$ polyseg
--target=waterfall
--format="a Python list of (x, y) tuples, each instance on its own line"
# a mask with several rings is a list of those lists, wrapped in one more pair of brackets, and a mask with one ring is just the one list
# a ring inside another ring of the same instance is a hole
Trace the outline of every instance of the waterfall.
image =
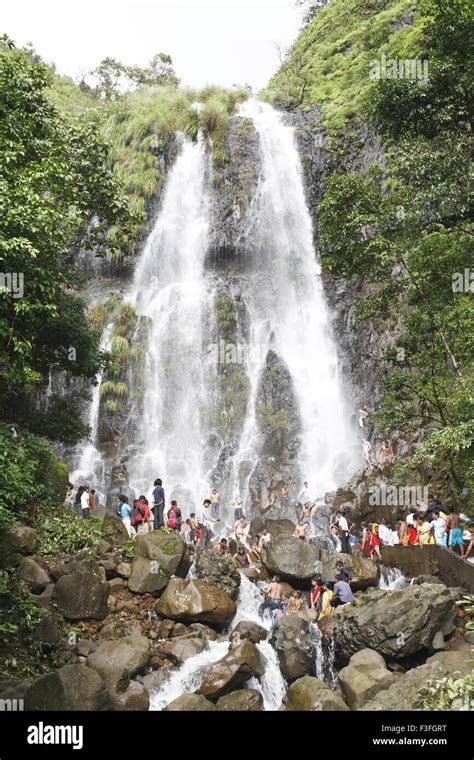
[(213, 308), (204, 271), (204, 260), (207, 247), (209, 218), (205, 150), (201, 141), (194, 143), (186, 141), (169, 175), (161, 210), (136, 268), (130, 300), (139, 314), (148, 319), (150, 324), (144, 384), (144, 417), (136, 422), (141, 431), (139, 451), (127, 465), (131, 487), (137, 493), (149, 493), (151, 484), (156, 477), (162, 478), (169, 497), (176, 497), (187, 513), (197, 506), (207, 492), (205, 476), (207, 469), (203, 454), (206, 442), (207, 409), (210, 401), (204, 357), (209, 338), (203, 326)]
[(208, 648), (201, 653), (185, 661), (182, 666), (171, 674), (169, 679), (161, 689), (154, 693), (150, 694), (150, 711), (161, 711), (171, 702), (180, 696), (185, 693), (193, 693), (199, 688), (202, 678), (202, 669), (207, 666), (215, 663), (227, 654), (230, 644), (226, 641), (209, 641)]
[(277, 710), (281, 705), (288, 686), (282, 676), (276, 652), (268, 641), (262, 641), (256, 645), (265, 663), (265, 670), (263, 675), (260, 679), (252, 678), (247, 683), (246, 687), (256, 689), (261, 692), (263, 699), (265, 711), (270, 711)]
[(230, 628), (234, 628), (239, 623), (243, 621), (247, 621), (256, 623), (263, 627), (270, 628), (270, 622), (268, 618), (264, 620), (259, 616), (258, 611), (259, 605), (264, 601), (261, 595), (259, 586), (251, 581), (243, 574), (241, 574), (241, 582), (239, 590), (239, 596), (237, 602), (237, 611)]
[[(104, 464), (103, 458), (96, 445), (97, 439), (97, 431), (99, 419), (100, 387), (102, 380), (102, 371), (96, 377), (96, 383), (93, 389), (91, 405), (90, 404), (88, 422), (91, 431), (88, 440), (76, 446), (73, 462), (74, 469), (70, 472), (69, 479), (74, 485), (89, 485), (95, 488), (100, 501), (105, 503), (106, 491)], [(104, 330), (100, 345), (101, 350), (106, 351), (110, 349), (112, 326), (110, 323)]]
[(397, 568), (393, 568), (382, 566), (380, 568), (380, 576), (378, 584), (378, 588), (387, 591), (392, 591), (401, 589), (407, 584), (407, 580), (401, 571)]
[(258, 453), (255, 401), (267, 349), (271, 347), (281, 356), (290, 371), (298, 401), (303, 429), (300, 463), (302, 473), (310, 481), (313, 492), (318, 495), (335, 488), (352, 473), (359, 461), (358, 446), (349, 422), (350, 412), (346, 407), (335, 346), (321, 280), (321, 269), (314, 250), (311, 219), (305, 200), (301, 165), (292, 129), (284, 124), (281, 116), (269, 105), (250, 100), (241, 107), (240, 115), (251, 118), (259, 136), (262, 158), (262, 171), (252, 209), (250, 226), (247, 235), (251, 271), (249, 275), (246, 303), (250, 317), (250, 346), (247, 365), (251, 389), (248, 413), (241, 438), (239, 451), (233, 463), (236, 481), (242, 462), (256, 460)]
[(334, 666), (335, 658), (335, 642), (333, 637), (325, 638), (321, 632), (317, 624), (311, 624), (311, 635), (314, 651), (314, 665), (316, 677), (327, 684), (334, 689), (338, 686), (338, 677)]

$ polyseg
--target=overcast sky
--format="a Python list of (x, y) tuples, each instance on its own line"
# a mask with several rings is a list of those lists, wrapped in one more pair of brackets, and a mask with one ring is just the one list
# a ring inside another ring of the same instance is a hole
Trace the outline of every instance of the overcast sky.
[(128, 64), (145, 65), (157, 51), (172, 55), (177, 74), (185, 85), (200, 86), (211, 82), (229, 86), (235, 83), (248, 83), (257, 88), (263, 87), (278, 67), (277, 45), (287, 48), (298, 34), (301, 12), (293, 0), (195, 0), (167, 2), (160, 0), (83, 0), (74, 3), (69, 0), (4, 0), (1, 17), (2, 26), (0, 33), (7, 33), (18, 45), (33, 44), (45, 61), (56, 63), (58, 71), (74, 77), (93, 68), (106, 56), (112, 56)]

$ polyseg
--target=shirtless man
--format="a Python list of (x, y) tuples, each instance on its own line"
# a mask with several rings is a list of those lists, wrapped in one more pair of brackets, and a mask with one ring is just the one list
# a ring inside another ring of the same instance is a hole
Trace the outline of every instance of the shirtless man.
[(293, 535), (294, 536), (304, 541), (307, 541), (307, 530), (308, 526), (301, 519), (296, 526)]
[(283, 598), (283, 589), (278, 576), (273, 576), (271, 581), (264, 595), (265, 598), (263, 603), (259, 606), (259, 615), (263, 617), (265, 610), (281, 609)]
[(446, 531), (449, 537), (448, 542), (449, 549), (452, 551), (456, 545), (460, 547), (461, 558), (464, 558), (464, 543), (463, 532), (461, 526), (461, 521), (459, 515), (451, 508), (446, 520)]
[(407, 524), (403, 520), (399, 520), (396, 524), (396, 526), (398, 533), (400, 544), (402, 545), (407, 542), (406, 541), (405, 536), (408, 536), (408, 528)]
[(243, 543), (244, 541), (245, 518), (242, 516), (235, 522), (234, 527), (234, 531), (236, 539), (238, 543)]
[(220, 519), (220, 506), (221, 496), (220, 492), (216, 489), (212, 489), (210, 496), (211, 506), (211, 515), (212, 519), (216, 521)]
[(312, 506), (311, 502), (307, 501), (304, 505), (299, 519), (309, 526), (311, 522), (311, 518)]
[(260, 537), (261, 536), (257, 535), (253, 537), (251, 546), (248, 553), (251, 561), (259, 561), (261, 558), (260, 541)]

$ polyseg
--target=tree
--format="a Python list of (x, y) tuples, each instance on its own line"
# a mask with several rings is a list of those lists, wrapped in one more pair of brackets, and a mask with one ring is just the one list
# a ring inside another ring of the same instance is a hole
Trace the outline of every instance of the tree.
[(115, 235), (115, 246), (127, 245), (127, 231), (132, 222), (128, 206), (117, 181), (107, 167), (107, 147), (101, 139), (95, 125), (69, 122), (50, 105), (45, 92), (51, 73), (50, 68), (3, 40), (0, 44), (0, 308), (0, 413), (8, 420), (17, 419), (30, 404), (32, 390), (45, 379), (50, 366), (71, 375), (92, 379), (103, 361), (98, 348), (98, 336), (91, 331), (84, 316), (84, 305), (67, 285), (74, 276), (74, 263), (71, 252), (80, 240), (83, 247), (92, 247), (99, 253), (111, 247), (108, 232), (111, 225), (118, 225), (124, 235)]

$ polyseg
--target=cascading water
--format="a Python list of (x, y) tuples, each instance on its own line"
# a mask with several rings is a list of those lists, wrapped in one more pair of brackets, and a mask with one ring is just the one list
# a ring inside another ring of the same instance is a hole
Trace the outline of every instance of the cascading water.
[(316, 677), (325, 682), (332, 688), (336, 688), (338, 681), (337, 673), (334, 666), (335, 658), (335, 643), (334, 638), (326, 639), (321, 632), (317, 624), (311, 624), (311, 635), (313, 644), (314, 656), (314, 665)]
[[(105, 501), (106, 493), (104, 465), (103, 457), (96, 445), (99, 416), (100, 394), (100, 385), (102, 381), (102, 372), (96, 376), (96, 384), (93, 389), (88, 421), (91, 432), (88, 440), (77, 447), (73, 461), (74, 468), (70, 474), (70, 481), (74, 484), (93, 485), (100, 501)], [(100, 347), (104, 352), (110, 350), (111, 334), (113, 325), (109, 324), (105, 329), (102, 336)]]
[(391, 591), (398, 590), (407, 585), (407, 580), (401, 571), (397, 568), (392, 568), (381, 566), (378, 587), (385, 591)]
[(248, 100), (242, 107), (240, 115), (251, 118), (259, 136), (262, 156), (262, 172), (252, 210), (252, 219), (247, 238), (254, 270), (249, 274), (246, 302), (250, 318), (250, 342), (247, 368), (251, 386), (250, 402), (238, 453), (234, 461), (235, 482), (242, 462), (256, 459), (258, 442), (255, 401), (267, 349), (271, 347), (280, 355), (289, 369), (298, 399), (303, 431), (300, 459), (301, 470), (311, 483), (315, 494), (321, 495), (334, 488), (353, 472), (359, 461), (359, 449), (349, 422), (339, 370), (337, 355), (321, 281), (320, 267), (314, 252), (311, 218), (306, 204), (300, 161), (292, 129), (284, 124), (281, 115), (268, 105)]
[(128, 464), (131, 488), (137, 493), (149, 493), (151, 483), (157, 476), (162, 478), (169, 496), (175, 496), (188, 513), (202, 498), (206, 491), (204, 452), (206, 436), (206, 413), (210, 396), (203, 359), (206, 343), (203, 325), (210, 312), (208, 291), (204, 271), (204, 260), (208, 242), (209, 204), (206, 181), (206, 155), (202, 142), (185, 142), (168, 179), (162, 207), (152, 232), (145, 246), (135, 273), (133, 289), (129, 299), (139, 314), (149, 318), (150, 325), (146, 364), (144, 403), (145, 416), (140, 423), (143, 433), (138, 453)]

